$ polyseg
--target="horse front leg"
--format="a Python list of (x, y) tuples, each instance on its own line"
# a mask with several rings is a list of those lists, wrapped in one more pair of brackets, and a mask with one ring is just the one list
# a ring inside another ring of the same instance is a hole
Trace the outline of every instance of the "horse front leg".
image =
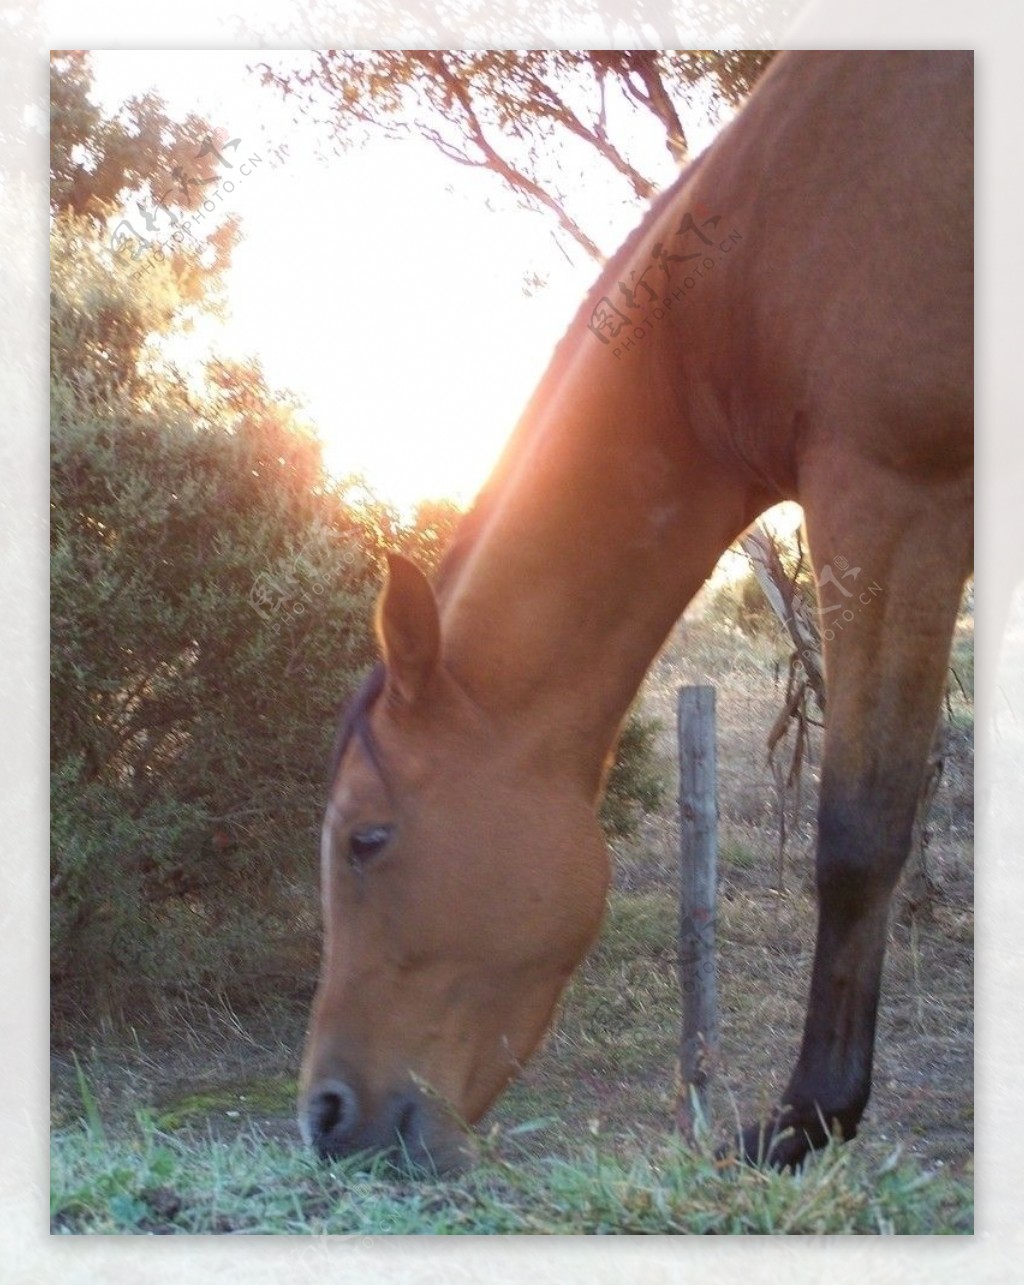
[(746, 1160), (793, 1167), (831, 1135), (853, 1138), (870, 1095), (876, 1019), (892, 894), (909, 851), (917, 801), (943, 693), (950, 646), (964, 580), (970, 569), (970, 491), (961, 480), (924, 491), (884, 476), (860, 493), (830, 487), (817, 505), (804, 503), (818, 579), (827, 681), (826, 736), (819, 807), (816, 870), (818, 924), (803, 1040), (795, 1068), (772, 1118), (742, 1132), (739, 1149)]

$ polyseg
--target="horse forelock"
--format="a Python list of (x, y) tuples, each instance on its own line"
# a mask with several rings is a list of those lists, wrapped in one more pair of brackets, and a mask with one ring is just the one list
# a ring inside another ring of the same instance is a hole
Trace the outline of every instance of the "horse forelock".
[(366, 675), (344, 709), (339, 720), (329, 762), (328, 775), (328, 785), (333, 785), (343, 758), (353, 739), (357, 739), (378, 772), (383, 776), (380, 752), (369, 719), (370, 714), (384, 688), (387, 673), (382, 662), (378, 662)]

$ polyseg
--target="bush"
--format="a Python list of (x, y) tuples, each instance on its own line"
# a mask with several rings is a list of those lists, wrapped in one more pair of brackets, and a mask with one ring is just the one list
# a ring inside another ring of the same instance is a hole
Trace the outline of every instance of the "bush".
[(656, 739), (660, 726), (657, 720), (645, 717), (636, 709), (632, 709), (623, 726), (600, 815), (602, 825), (609, 837), (628, 837), (636, 834), (642, 814), (657, 810), (663, 801), (666, 786), (665, 779), (655, 748)]
[(200, 994), (215, 986), (242, 998), (304, 936), (311, 970), (315, 966), (316, 844), (335, 709), (374, 654), (370, 617), (377, 586), (376, 530), (346, 506), (324, 472), (318, 440), (299, 420), (294, 404), (268, 390), (257, 367), (224, 364), (212, 367), (199, 394), (160, 363), (148, 340), (167, 329), (183, 305), (167, 264), (135, 280), (130, 259), (107, 253), (100, 234), (81, 221), (59, 219), (52, 244), (51, 748), (53, 835), (51, 862), (53, 982), (57, 1008), (126, 1014), (176, 987)]
[[(58, 410), (54, 418), (52, 560), (53, 963), (55, 991), (83, 1007), (134, 1004), (148, 987), (245, 986), (273, 965), (274, 953), (315, 906), (316, 842), (335, 707), (374, 655), (370, 617), (377, 584), (376, 559), (357, 523), (327, 488), (313, 489), (315, 444), (288, 426), (285, 411), (276, 422), (196, 425), (137, 414), (70, 419)], [(279, 437), (268, 460), (268, 435)]]

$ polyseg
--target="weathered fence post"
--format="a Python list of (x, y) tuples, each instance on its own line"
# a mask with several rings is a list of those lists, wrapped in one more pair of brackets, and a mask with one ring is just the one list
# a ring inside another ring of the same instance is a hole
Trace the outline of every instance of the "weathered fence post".
[(715, 958), (715, 911), (717, 822), (714, 688), (709, 686), (680, 687), (678, 702), (678, 736), (680, 763), (680, 897), (679, 976), (683, 1007), (680, 1053), (680, 1089), (676, 1123), (685, 1137), (694, 1138), (697, 1110), (707, 1122), (709, 1074), (717, 1040), (718, 1021)]

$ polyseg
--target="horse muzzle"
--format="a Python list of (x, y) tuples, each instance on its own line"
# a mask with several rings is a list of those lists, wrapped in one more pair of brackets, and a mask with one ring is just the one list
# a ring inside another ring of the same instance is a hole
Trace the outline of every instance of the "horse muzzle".
[(414, 1086), (388, 1096), (376, 1112), (368, 1113), (353, 1086), (340, 1079), (326, 1079), (312, 1085), (299, 1102), (298, 1123), (304, 1141), (325, 1161), (359, 1155), (383, 1155), (409, 1172), (430, 1175), (449, 1175), (466, 1169), (473, 1162), (470, 1137), (440, 1113), (434, 1102)]

